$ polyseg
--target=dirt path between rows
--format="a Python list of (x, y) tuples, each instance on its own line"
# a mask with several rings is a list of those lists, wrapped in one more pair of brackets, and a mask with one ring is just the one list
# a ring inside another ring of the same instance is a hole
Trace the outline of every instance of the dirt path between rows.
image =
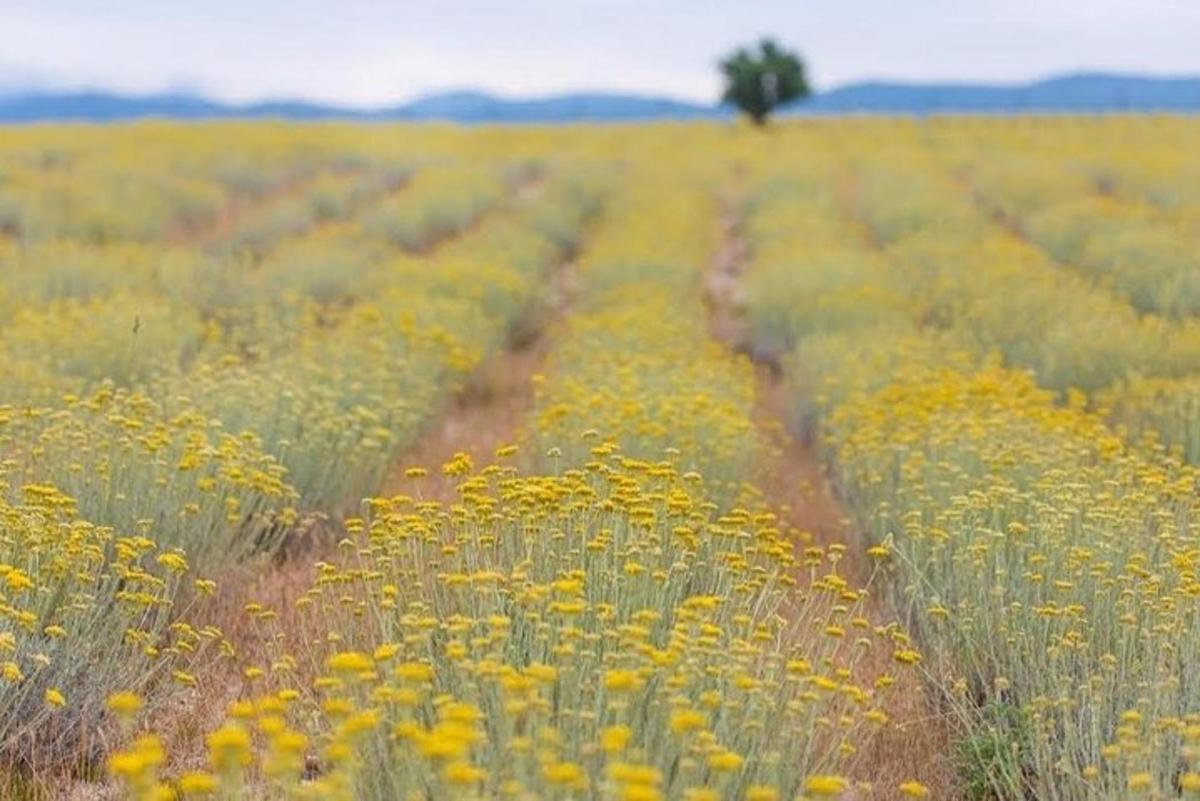
[(199, 220), (175, 223), (164, 237), (166, 242), (177, 246), (199, 247), (222, 240), (231, 234), (238, 222), (246, 216), (258, 210), (300, 195), (309, 188), (321, 173), (315, 172), (290, 176), (260, 194), (234, 194), (213, 216)]
[[(529, 326), (532, 335), (489, 356), (429, 423), (422, 434), (399, 454), (381, 489), (381, 495), (412, 491), (412, 480), (404, 476), (405, 468), (419, 466), (428, 469), (428, 476), (421, 479), (420, 494), (425, 500), (454, 500), (458, 479), (443, 477), (439, 468), (459, 453), (469, 453), (477, 468), (492, 462), (497, 448), (517, 441), (532, 412), (534, 400), (534, 376), (541, 370), (557, 329), (574, 293), (574, 262), (564, 260), (552, 269), (541, 309), (531, 312), (542, 315), (538, 324)], [(312, 586), (316, 573), (315, 563), (334, 546), (329, 541), (291, 556), (267, 575), (226, 577), (225, 583), (238, 587), (214, 615), (224, 623), (226, 636), (239, 647), (242, 660), (269, 664), (270, 650), (263, 647), (263, 635), (244, 612), (246, 603), (257, 603), (279, 612), (281, 630), (302, 632), (308, 624), (296, 613), (296, 601)], [(219, 699), (212, 707), (219, 712), (242, 691), (240, 677), (218, 679), (207, 688), (202, 684), (194, 699)]]
[[(823, 466), (818, 443), (792, 430), (796, 393), (776, 362), (759, 362), (756, 377), (756, 402), (752, 417), (768, 446), (754, 475), (765, 500), (789, 527), (812, 535), (814, 544), (844, 543), (848, 548), (839, 568), (842, 574), (861, 585), (870, 580), (873, 568), (864, 545)], [(899, 685), (894, 688), (884, 709), (891, 721), (879, 734), (861, 747), (852, 779), (873, 785), (871, 790), (854, 789), (845, 794), (842, 801), (899, 801), (906, 798), (898, 789), (901, 783), (916, 780), (928, 787), (928, 798), (949, 801), (957, 797), (953, 772), (947, 756), (950, 739), (947, 725), (936, 715), (915, 672), (901, 672)], [(750, 249), (741, 234), (739, 218), (728, 201), (721, 219), (722, 242), (705, 278), (704, 289), (712, 335), (737, 353), (755, 354), (745, 324), (742, 284), (750, 262)], [(866, 616), (877, 625), (896, 619), (883, 586), (874, 586), (868, 601)], [(897, 675), (890, 652), (875, 647), (863, 668), (863, 676)]]
[[(223, 660), (196, 677), (197, 685), (176, 697), (147, 721), (147, 728), (162, 735), (171, 760), (171, 773), (206, 768), (205, 735), (222, 723), (228, 706), (251, 691), (241, 672), (247, 664), (269, 668), (279, 646), (271, 644), (270, 631), (301, 632), (313, 625), (297, 609), (296, 603), (314, 584), (317, 562), (335, 546), (330, 542), (306, 547), (275, 564), (233, 568), (220, 578), (218, 594), (203, 609), (203, 623), (217, 625), (236, 649), (236, 658)], [(399, 454), (381, 492), (409, 492), (412, 480), (404, 478), (405, 468), (423, 466), (430, 472), (421, 485), (421, 497), (446, 501), (454, 498), (457, 479), (443, 478), (439, 467), (460, 452), (469, 454), (478, 468), (493, 461), (496, 448), (518, 441), (533, 412), (535, 377), (543, 365), (576, 292), (575, 263), (566, 258), (551, 269), (539, 307), (530, 311), (536, 317), (524, 325), (525, 336), (488, 357), (431, 421), (422, 434)], [(52, 797), (66, 801), (113, 801), (121, 797), (112, 781), (67, 781), (60, 792), (51, 791)], [(257, 623), (245, 610), (250, 603), (278, 613), (272, 624)], [(523, 185), (518, 202), (526, 202), (538, 196), (540, 184)]]
[(460, 453), (469, 455), (476, 469), (494, 462), (496, 449), (520, 442), (533, 412), (535, 397), (535, 377), (542, 370), (572, 293), (574, 265), (564, 263), (555, 271), (548, 294), (552, 312), (548, 320), (541, 323), (532, 338), (497, 353), (487, 360), (468, 381), (463, 390), (450, 400), (443, 414), (429, 425), (426, 430), (398, 460), (384, 485), (384, 494), (411, 491), (413, 482), (403, 474), (408, 467), (425, 467), (430, 473), (419, 481), (421, 494), (424, 499), (447, 501), (454, 498), (458, 479), (443, 477), (439, 468)]

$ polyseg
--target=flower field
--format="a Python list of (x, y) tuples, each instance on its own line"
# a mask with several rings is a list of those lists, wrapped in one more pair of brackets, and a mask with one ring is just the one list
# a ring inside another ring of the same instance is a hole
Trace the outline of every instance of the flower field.
[(671, 799), (928, 799), (1094, 801), (1200, 797), (1200, 164), (1192, 119), (1115, 117), (786, 120), (766, 130), (705, 123), (563, 128), (234, 124), (0, 128), (0, 797), (18, 799)]

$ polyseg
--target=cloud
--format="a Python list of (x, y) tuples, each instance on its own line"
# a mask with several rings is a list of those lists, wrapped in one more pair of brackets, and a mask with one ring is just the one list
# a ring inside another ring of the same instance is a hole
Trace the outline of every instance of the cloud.
[(0, 72), (24, 81), (146, 92), (181, 84), (194, 86), (223, 99), (248, 100), (271, 95), (367, 104), (402, 99), (426, 90), (470, 86), (511, 94), (535, 94), (574, 88), (614, 88), (709, 99), (716, 93), (715, 58), (733, 45), (769, 33), (804, 50), (818, 85), (827, 86), (863, 78), (1022, 80), (1052, 72), (1084, 68), (1161, 72), (1200, 72), (1200, 52), (1192, 41), (1200, 25), (1200, 4), (1175, 0), (1059, 0), (1053, 4), (1031, 0), (748, 0), (720, 2), (713, 0), (558, 0), (374, 2), (370, 0), (259, 0), (211, 0), (201, 5), (143, 0), (65, 0), (56, 3), (18, 2), (5, 12), (5, 58), (14, 65)]

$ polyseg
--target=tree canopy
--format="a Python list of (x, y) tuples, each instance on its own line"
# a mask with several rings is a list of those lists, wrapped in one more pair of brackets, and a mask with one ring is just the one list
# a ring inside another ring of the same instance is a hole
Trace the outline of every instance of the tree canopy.
[(722, 97), (723, 101), (734, 104), (759, 125), (764, 124), (768, 116), (779, 104), (808, 96), (810, 92), (803, 61), (798, 54), (784, 50), (773, 39), (760, 40), (756, 49), (741, 47), (720, 62), (720, 68), (726, 82)]

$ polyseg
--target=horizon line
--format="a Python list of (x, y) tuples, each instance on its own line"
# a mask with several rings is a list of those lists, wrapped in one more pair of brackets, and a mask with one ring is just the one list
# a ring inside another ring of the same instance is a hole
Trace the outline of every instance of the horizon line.
[[(287, 104), (318, 106), (354, 112), (370, 112), (406, 106), (427, 100), (457, 95), (473, 95), (504, 102), (538, 102), (573, 96), (621, 97), (672, 102), (718, 110), (724, 105), (719, 99), (705, 100), (688, 95), (650, 89), (594, 88), (582, 87), (524, 93), (517, 93), (478, 86), (452, 86), (422, 90), (406, 97), (363, 103), (331, 98), (284, 94), (259, 96), (248, 99), (239, 99), (208, 92), (202, 87), (179, 85), (144, 91), (132, 91), (98, 85), (81, 83), (69, 85), (35, 85), (15, 87), (0, 87), (0, 100), (57, 95), (105, 95), (116, 98), (134, 100), (169, 97), (193, 99), (238, 109), (246, 109), (262, 105)], [(1083, 67), (1074, 69), (1041, 74), (1032, 78), (1007, 81), (968, 78), (932, 79), (893, 77), (868, 77), (840, 83), (827, 88), (813, 87), (810, 98), (857, 86), (964, 87), (990, 89), (1010, 89), (1070, 78), (1112, 78), (1166, 81), (1200, 80), (1200, 73), (1140, 71), (1128, 71)]]

